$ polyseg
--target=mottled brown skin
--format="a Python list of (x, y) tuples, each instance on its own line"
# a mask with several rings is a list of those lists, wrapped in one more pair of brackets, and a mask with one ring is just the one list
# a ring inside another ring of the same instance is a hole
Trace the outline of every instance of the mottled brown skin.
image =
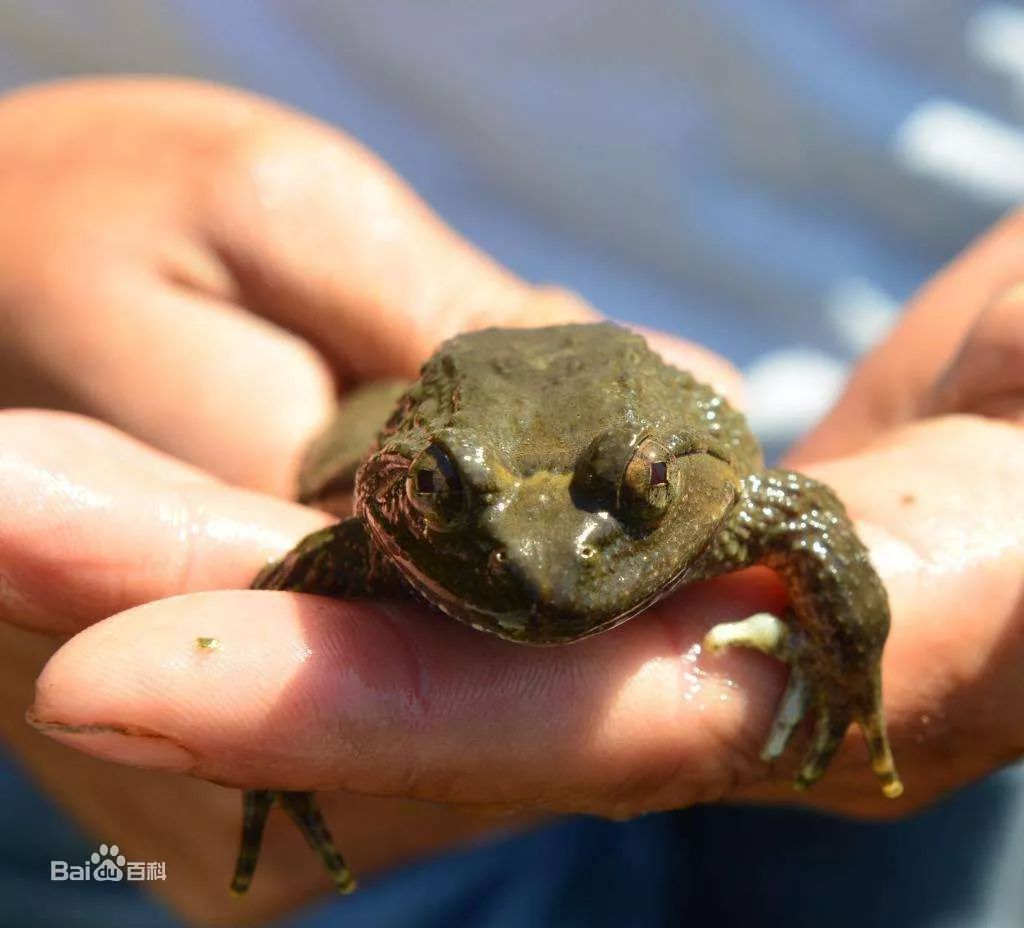
[[(761, 563), (775, 570), (786, 584), (792, 604), (783, 619), (762, 615), (715, 627), (704, 641), (710, 650), (732, 645), (756, 647), (789, 663), (790, 681), (762, 756), (771, 759), (781, 754), (793, 730), (808, 714), (815, 724), (811, 746), (796, 781), (805, 788), (822, 775), (852, 720), (865, 730), (874, 768), (890, 796), (901, 791), (886, 738), (881, 706), (880, 659), (890, 622), (886, 593), (840, 502), (828, 487), (797, 473), (763, 469), (761, 453), (742, 416), (709, 387), (664, 363), (638, 336), (608, 323), (524, 330), (495, 329), (458, 336), (440, 347), (412, 386), (378, 385), (360, 395), (310, 451), (301, 482), (302, 498), (315, 503), (335, 497), (355, 483), (355, 515), (309, 537), (258, 576), (252, 586), (342, 597), (410, 592), (460, 621), (510, 640), (533, 645), (565, 644), (614, 627), (684, 583)], [(275, 800), (285, 808), (321, 855), (339, 891), (352, 890), (353, 880), (334, 848), (310, 794), (265, 790), (245, 793), (245, 828), (233, 889), (242, 893), (251, 881), (267, 810)]]

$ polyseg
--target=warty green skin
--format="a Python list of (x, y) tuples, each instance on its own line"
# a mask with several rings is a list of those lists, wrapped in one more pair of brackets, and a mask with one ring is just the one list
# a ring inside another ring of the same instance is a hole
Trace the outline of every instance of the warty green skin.
[[(713, 389), (663, 362), (640, 337), (610, 323), (521, 330), (494, 329), (457, 336), (441, 346), (410, 387), (387, 382), (362, 391), (311, 449), (301, 480), (301, 496), (307, 503), (328, 500), (355, 483), (355, 515), (309, 537), (255, 579), (253, 588), (293, 590), (340, 597), (410, 593), (461, 621), (515, 642), (536, 645), (564, 644), (615, 627), (684, 583), (763, 563), (777, 572), (789, 590), (791, 605), (784, 617), (762, 616), (714, 628), (704, 643), (711, 650), (731, 645), (755, 647), (790, 663), (790, 681), (762, 756), (776, 758), (803, 717), (813, 718), (813, 737), (796, 782), (805, 788), (822, 775), (852, 720), (865, 730), (874, 769), (890, 796), (901, 791), (886, 738), (881, 706), (880, 659), (890, 622), (886, 593), (842, 505), (829, 487), (797, 473), (764, 469), (761, 453), (741, 414)], [(246, 827), (233, 889), (242, 893), (253, 875), (265, 813), (276, 799), (295, 819), (343, 892), (355, 886), (307, 794), (263, 790), (246, 793)], [(418, 470), (431, 470), (427, 485), (448, 491), (422, 493)]]

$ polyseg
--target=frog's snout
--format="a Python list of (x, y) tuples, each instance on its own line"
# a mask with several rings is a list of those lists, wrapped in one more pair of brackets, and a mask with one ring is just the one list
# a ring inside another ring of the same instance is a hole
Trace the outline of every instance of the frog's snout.
[(587, 611), (593, 607), (594, 583), (606, 562), (606, 548), (622, 533), (617, 521), (606, 512), (585, 511), (576, 507), (571, 498), (567, 480), (559, 475), (536, 475), (521, 482), (496, 505), (491, 508), (485, 519), (485, 526), (494, 546), (491, 561), (491, 569), (512, 579), (537, 613), (570, 614)]
[(598, 517), (588, 513), (582, 526), (575, 530), (559, 531), (560, 526), (554, 525), (555, 531), (541, 534), (533, 532), (528, 535), (512, 537), (506, 534), (493, 550), (490, 557), (491, 568), (496, 572), (516, 575), (536, 589), (542, 598), (552, 595), (560, 584), (572, 588), (600, 564), (607, 536), (606, 527)]

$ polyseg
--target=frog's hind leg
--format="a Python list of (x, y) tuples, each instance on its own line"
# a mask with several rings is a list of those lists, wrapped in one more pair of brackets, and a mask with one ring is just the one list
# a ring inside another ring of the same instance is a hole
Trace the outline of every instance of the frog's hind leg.
[(355, 891), (356, 883), (344, 860), (335, 847), (328, 829), (313, 794), (309, 792), (282, 791), (279, 795), (279, 802), (302, 833), (310, 847), (319, 854), (338, 892), (345, 894)]
[[(375, 565), (364, 525), (359, 519), (351, 518), (309, 535), (284, 557), (266, 566), (253, 581), (251, 588), (261, 590), (286, 590), (338, 597), (365, 595), (375, 591), (393, 589), (395, 584), (394, 575)], [(308, 843), (321, 857), (337, 889), (345, 894), (355, 889), (355, 882), (337, 850), (311, 793), (269, 789), (246, 791), (243, 795), (243, 816), (242, 839), (231, 889), (236, 894), (244, 893), (251, 883), (258, 859), (267, 816), (275, 803), (281, 806), (302, 832)]]
[(232, 893), (237, 896), (244, 894), (250, 886), (259, 857), (266, 820), (275, 798), (275, 792), (270, 790), (253, 790), (243, 792), (243, 815), (241, 841), (234, 874), (230, 886)]

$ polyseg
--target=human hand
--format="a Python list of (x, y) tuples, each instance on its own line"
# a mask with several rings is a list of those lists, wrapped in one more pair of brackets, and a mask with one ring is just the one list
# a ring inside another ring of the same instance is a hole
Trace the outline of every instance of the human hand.
[[(28, 91), (0, 102), (0, 399), (6, 405), (48, 405), (92, 417), (20, 410), (0, 413), (0, 667), (0, 734), (41, 782), (96, 836), (112, 837), (135, 858), (167, 861), (169, 880), (155, 885), (188, 918), (211, 921), (264, 919), (328, 887), (289, 824), (273, 821), (251, 898), (239, 905), (225, 891), (239, 840), (239, 794), (197, 780), (106, 764), (40, 737), (23, 723), (36, 676), (61, 636), (70, 636), (114, 613), (180, 593), (246, 586), (263, 563), (327, 520), (322, 514), (274, 498), (292, 493), (296, 460), (348, 384), (382, 375), (411, 376), (436, 342), (455, 331), (485, 324), (550, 324), (594, 315), (576, 297), (522, 283), (455, 236), (373, 157), (331, 130), (288, 111), (224, 89), (169, 82), (102, 81), (58, 85)], [(324, 803), (354, 864), (363, 875), (496, 825), (491, 819), (426, 803), (335, 793)], [(41, 684), (37, 715), (41, 720), (100, 726), (87, 736), (51, 731), (59, 739), (142, 766), (178, 768), (174, 747), (154, 736), (133, 740), (102, 729), (119, 719), (86, 721), (97, 684), (86, 667), (66, 673), (57, 667)], [(262, 696), (252, 685), (261, 665), (284, 686), (302, 634), (292, 599), (270, 599), (268, 638), (251, 626), (241, 640), (269, 649), (248, 663), (239, 650), (215, 672), (230, 700), (210, 694), (213, 713), (257, 712)], [(698, 350), (664, 341), (661, 348), (710, 378), (729, 380), (731, 372)], [(194, 711), (158, 687), (145, 696), (119, 691), (144, 713), (182, 710), (187, 728)], [(173, 599), (151, 613), (154, 646), (176, 620)], [(137, 664), (135, 630), (98, 647)], [(264, 723), (244, 739), (268, 738), (284, 767), (302, 769), (302, 759), (289, 760)], [(250, 593), (227, 602), (226, 620), (245, 625)], [(372, 636), (353, 647), (386, 663), (389, 643)], [(355, 606), (337, 614), (339, 628), (374, 611)], [(65, 714), (54, 682), (75, 692), (73, 714)], [(177, 657), (156, 647), (147, 658), (169, 667)], [(119, 686), (113, 676), (98, 686), (116, 701)], [(124, 723), (141, 734), (161, 721)], [(231, 725), (219, 747), (230, 751)]]

